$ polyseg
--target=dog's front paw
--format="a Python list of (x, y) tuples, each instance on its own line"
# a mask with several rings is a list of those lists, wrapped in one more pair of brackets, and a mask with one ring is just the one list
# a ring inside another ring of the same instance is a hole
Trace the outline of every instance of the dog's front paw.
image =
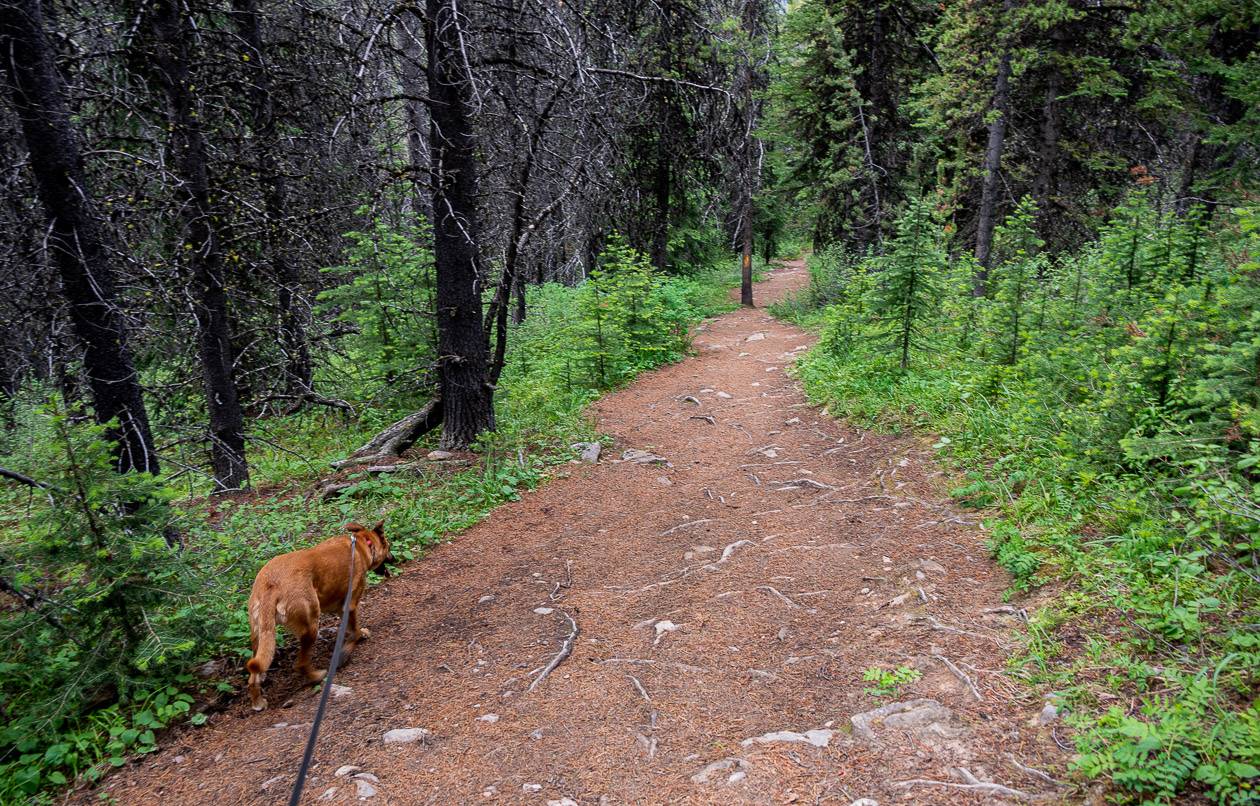
[(267, 700), (261, 697), (252, 703), (252, 709), (255, 711), (261, 711), (266, 709), (268, 705)]
[(320, 682), (326, 677), (327, 671), (326, 669), (311, 669), (306, 672), (306, 676), (309, 681), (313, 683)]
[(369, 629), (365, 628), (360, 628), (358, 632), (358, 640), (370, 638), (371, 634)]

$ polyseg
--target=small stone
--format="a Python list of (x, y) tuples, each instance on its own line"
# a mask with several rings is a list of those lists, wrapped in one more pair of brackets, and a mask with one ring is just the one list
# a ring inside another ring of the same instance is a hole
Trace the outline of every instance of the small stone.
[(454, 458), (454, 454), (452, 452), (440, 450), (429, 451), (426, 458), (431, 461), (442, 461)]
[(430, 737), (431, 733), (428, 729), (422, 728), (402, 728), (390, 730), (383, 735), (383, 742), (386, 744), (404, 744), (413, 743), (419, 741), (425, 741)]
[(212, 660), (201, 665), (197, 670), (198, 677), (205, 679), (216, 677), (224, 674), (226, 670), (224, 661), (220, 660)]
[(543, 788), (541, 784), (533, 783), (526, 783), (521, 786), (523, 791), (532, 793), (539, 792)]
[(361, 767), (353, 765), (343, 765), (336, 770), (333, 777), (343, 777), (361, 771)]
[(745, 770), (738, 770), (730, 775), (728, 778), (728, 783), (733, 784), (737, 783), (743, 780), (748, 776)]
[(788, 420), (783, 424), (788, 425), (795, 425), (800, 423), (801, 421), (799, 417), (795, 417)]
[(557, 800), (547, 800), (547, 806), (580, 806), (577, 802), (568, 797), (563, 797)]
[(533, 610), (534, 613), (541, 615), (549, 615), (554, 612), (554, 609), (549, 607), (538, 607)]
[(669, 478), (662, 476), (656, 478), (657, 483), (663, 486), (672, 486), (673, 482)]
[(173, 763), (178, 764), (182, 764), (186, 759), (186, 757), (182, 755), (177, 755), (172, 758)]
[(375, 797), (378, 793), (378, 789), (369, 781), (361, 779), (355, 779), (356, 791), (356, 796), (361, 800), (366, 800)]
[(571, 445), (571, 449), (579, 453), (581, 460), (590, 463), (597, 463), (600, 457), (602, 446), (600, 442), (579, 442)]
[(380, 782), (379, 778), (371, 773), (361, 772), (354, 775), (354, 779), (359, 780), (365, 780), (374, 784), (379, 784)]
[(872, 798), (862, 797), (852, 802), (849, 806), (879, 806), (878, 802)]
[(892, 562), (891, 558), (887, 557), (888, 556), (883, 556), (881, 559), (882, 563), (886, 564), (890, 564)]
[(1030, 724), (1034, 727), (1043, 727), (1051, 724), (1057, 720), (1059, 712), (1058, 707), (1052, 703), (1047, 703), (1039, 713), (1031, 720)]
[(336, 795), (338, 791), (336, 787), (331, 787), (323, 792), (319, 798), (319, 800), (323, 801), (332, 800)]
[(660, 636), (667, 632), (677, 631), (680, 627), (676, 624), (667, 620), (662, 620), (655, 623), (654, 627), (657, 635)]
[(338, 699), (349, 696), (353, 693), (353, 688), (333, 683), (330, 687), (330, 694), (334, 699)]
[(487, 604), (495, 601), (496, 597), (492, 594), (484, 595), (478, 599), (478, 604)]
[(529, 734), (529, 738), (536, 741), (542, 739), (544, 735), (544, 731), (540, 728), (536, 729)]
[(708, 764), (689, 779), (696, 784), (704, 784), (709, 782), (715, 774), (734, 768), (738, 771), (747, 770), (748, 762), (741, 758), (728, 757)]
[(485, 798), (490, 799), (494, 798), (497, 794), (497, 787), (492, 785), (487, 787), (483, 790), (482, 795)]
[(935, 700), (925, 699), (917, 699), (908, 701), (891, 703), (873, 710), (855, 715), (850, 719), (855, 737), (874, 743), (877, 739), (876, 728), (887, 728), (890, 733), (912, 732), (917, 739), (926, 743), (937, 743), (941, 739), (953, 739), (965, 734), (965, 729), (952, 725), (952, 712)]
[(720, 391), (715, 394), (722, 399), (732, 399), (733, 397), (731, 394), (723, 391)]
[(946, 573), (946, 569), (938, 562), (928, 559), (919, 560), (918, 566), (924, 571), (932, 573)]
[(672, 467), (672, 464), (665, 458), (647, 451), (636, 449), (629, 449), (623, 452), (622, 461), (643, 464), (653, 464), (662, 465), (666, 467)]
[(476, 718), (476, 721), (479, 721), (491, 724), (497, 723), (499, 720), (499, 715), (495, 713), (487, 713)]
[(745, 338), (745, 342), (751, 342), (763, 340), (767, 337), (764, 332), (758, 332), (752, 334)]

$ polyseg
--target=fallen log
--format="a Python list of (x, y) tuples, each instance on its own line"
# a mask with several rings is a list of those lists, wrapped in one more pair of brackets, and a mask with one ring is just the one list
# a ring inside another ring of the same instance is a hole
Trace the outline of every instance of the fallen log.
[(400, 419), (383, 430), (346, 458), (332, 463), (332, 467), (339, 469), (347, 466), (380, 463), (394, 458), (412, 446), (422, 437), (439, 426), (443, 420), (444, 412), (441, 397), (435, 397), (421, 409)]

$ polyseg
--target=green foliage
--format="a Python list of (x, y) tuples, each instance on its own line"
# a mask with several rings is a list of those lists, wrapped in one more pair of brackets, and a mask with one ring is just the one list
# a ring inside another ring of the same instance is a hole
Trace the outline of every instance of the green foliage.
[[(889, 428), (920, 427), (942, 434), (935, 447), (964, 477), (953, 493), (963, 505), (984, 511), (992, 555), (1011, 575), (1013, 596), (1047, 580), (1065, 580), (1064, 591), (1052, 608), (1030, 621), (1026, 652), (1015, 664), (1026, 677), (1061, 692), (1076, 721), (1081, 773), (1109, 778), (1122, 799), (1166, 804), (1196, 791), (1223, 805), (1256, 802), (1257, 713), (1254, 698), (1260, 666), (1260, 587), (1254, 569), (1260, 542), (1260, 337), (1260, 210), (1252, 206), (1224, 212), (1210, 226), (1198, 210), (1174, 217), (1141, 190), (1117, 208), (1100, 243), (1050, 262), (1040, 253), (1027, 202), (1005, 223), (997, 240), (991, 299), (969, 295), (970, 260), (963, 258), (941, 273), (940, 315), (921, 321), (921, 339), (933, 345), (904, 372), (887, 358), (887, 322), (876, 317), (869, 301), (889, 258), (866, 259), (864, 269), (815, 271), (820, 312), (786, 311), (819, 322), (824, 337), (797, 370), (811, 397), (841, 416)], [(1091, 637), (1087, 650), (1071, 651), (1058, 633), (1067, 624)], [(1138, 704), (1134, 710), (1109, 709), (1100, 689)]]
[[(18, 531), (0, 546), (0, 574), (22, 605), (3, 612), (3, 626), (10, 639), (0, 674), (5, 726), (0, 731), (0, 799), (60, 783), (89, 768), (105, 751), (152, 748), (155, 718), (130, 728), (117, 712), (98, 720), (97, 727), (120, 728), (105, 749), (79, 737), (75, 717), (105, 703), (143, 701), (156, 682), (179, 674), (205, 640), (204, 611), (196, 597), (201, 577), (186, 555), (168, 545), (165, 535), (174, 533), (177, 523), (170, 495), (159, 480), (147, 474), (117, 475), (103, 427), (76, 422), (62, 410), (48, 409), (44, 416), (48, 437), (27, 460), (29, 469), (48, 485), (49, 500), (31, 500), (29, 516), (10, 526)], [(167, 708), (171, 695), (165, 694), (159, 705)], [(177, 699), (185, 713), (190, 699)]]
[(888, 256), (874, 260), (875, 281), (869, 299), (869, 308), (877, 328), (877, 335), (882, 335), (898, 355), (900, 370), (906, 370), (909, 366), (911, 351), (920, 347), (919, 339), (925, 328), (936, 316), (936, 306), (941, 293), (939, 276), (945, 265), (945, 256), (940, 244), (940, 229), (934, 222), (931, 207), (924, 199), (916, 198), (910, 201), (897, 223), (897, 233)]
[(871, 667), (864, 670), (862, 679), (875, 685), (864, 689), (865, 693), (874, 697), (887, 698), (899, 694), (902, 688), (915, 682), (921, 678), (921, 672), (913, 668), (902, 665), (888, 671), (879, 667)]
[(349, 356), (343, 367), (363, 394), (367, 384), (392, 383), (399, 377), (413, 375), (436, 357), (436, 327), (432, 316), (434, 288), (433, 260), (427, 228), (412, 223), (398, 228), (378, 220), (369, 232), (349, 232), (346, 236), (351, 243), (344, 264), (322, 270), (336, 283), (318, 295), (318, 311), (351, 328), (353, 332), (342, 342)]

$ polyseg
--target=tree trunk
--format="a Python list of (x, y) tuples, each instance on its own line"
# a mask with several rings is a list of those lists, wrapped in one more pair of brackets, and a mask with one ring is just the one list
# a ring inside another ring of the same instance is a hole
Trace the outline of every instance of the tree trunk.
[(194, 31), (178, 0), (159, 0), (152, 8), (156, 74), (167, 95), (170, 107), (171, 145), (175, 173), (180, 182), (184, 251), (188, 257), (192, 274), (194, 312), (198, 325), (198, 347), (209, 419), (212, 463), (217, 492), (248, 487), (243, 418), (236, 388), (224, 268), (214, 221), (216, 214), (211, 198), (206, 144), (201, 124), (204, 115), (193, 89), (191, 67)]
[[(1054, 218), (1053, 202), (1059, 153), (1060, 125), (1060, 109), (1059, 96), (1061, 91), (1062, 75), (1058, 62), (1052, 59), (1047, 82), (1043, 105), (1038, 156), (1038, 172), (1033, 184), (1032, 195), (1037, 204), (1040, 235), (1049, 244), (1050, 225)], [(1050, 35), (1055, 44), (1055, 54), (1061, 49), (1062, 33), (1057, 29)]]
[(98, 423), (117, 422), (108, 435), (116, 444), (117, 470), (158, 473), (159, 467), (135, 366), (128, 345), (127, 330), (116, 301), (114, 270), (84, 171), (78, 142), (46, 32), (39, 0), (6, 0), (0, 4), (0, 56), (9, 79), (10, 98), (20, 120), (38, 192), (48, 219), (47, 247), (58, 270), (78, 340), (84, 348), (84, 363)]
[(654, 267), (663, 273), (668, 267), (668, 242), (671, 212), (672, 168), (673, 157), (668, 139), (663, 132), (669, 131), (668, 112), (658, 135), (656, 160), (653, 171), (654, 218), (652, 228), (651, 260)]
[[(996, 225), (1000, 172), (1009, 107), (1009, 81), (1011, 69), (1011, 51), (1005, 47), (999, 61), (990, 111), (992, 118), (988, 125), (988, 141), (984, 161), (981, 199), (978, 217), (977, 239), (975, 253), (979, 268), (976, 274), (973, 292), (976, 296), (985, 296), (990, 265), (993, 236)], [(1013, 0), (1004, 0), (1003, 11), (1009, 13)]]
[(752, 218), (752, 204), (751, 193), (745, 200), (741, 223), (741, 304), (748, 307), (754, 307), (752, 260), (753, 249)]
[(288, 258), (285, 220), (289, 206), (286, 182), (279, 156), (280, 149), (270, 68), (264, 48), (257, 0), (234, 0), (234, 16), (252, 66), (252, 80), (249, 91), (253, 132), (258, 144), (256, 164), (266, 217), (265, 243), (278, 293), (280, 342), (285, 355), (285, 392), (301, 400), (312, 393), (312, 364), (306, 332), (306, 313), (300, 274), (296, 265)]
[(469, 98), (473, 89), (461, 52), (461, 19), (453, 0), (426, 0), (425, 30), (428, 59), (426, 74), (431, 105), (430, 156), (433, 168), (432, 195), (440, 390), (444, 411), (443, 448), (469, 448), (480, 433), (494, 429), (493, 388), (490, 384), (488, 346), (481, 313), (481, 276), (478, 243), (477, 180)]

